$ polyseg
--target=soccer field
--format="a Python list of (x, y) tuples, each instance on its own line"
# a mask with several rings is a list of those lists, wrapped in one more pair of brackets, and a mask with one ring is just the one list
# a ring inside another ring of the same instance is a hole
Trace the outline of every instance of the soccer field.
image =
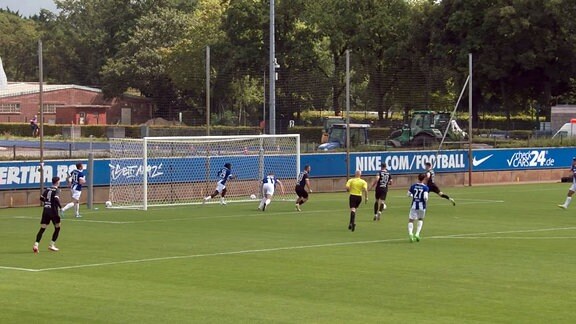
[(258, 202), (232, 204), (157, 208), (146, 212), (104, 209), (87, 211), (83, 205), (83, 219), (65, 218), (57, 245), (61, 252), (50, 252), (47, 248), (54, 227), (45, 231), (38, 256), (32, 253), (32, 246), (39, 227), (41, 208), (0, 209), (0, 323), (364, 323), (573, 323), (576, 319), (572, 309), (576, 296), (576, 265), (573, 242), (576, 237), (576, 203), (566, 211), (555, 206), (564, 202), (568, 184), (535, 184), (442, 189), (457, 200), (456, 207), (432, 193), (420, 243), (410, 243), (407, 234), (407, 217), (410, 200), (405, 193), (407, 188), (390, 190), (387, 202), (388, 208), (379, 222), (372, 221), (373, 191), (369, 202), (359, 207), (356, 232), (347, 231), (349, 214), (346, 193), (326, 194), (313, 193), (301, 212), (295, 212), (293, 202), (274, 201), (265, 212), (256, 210)]

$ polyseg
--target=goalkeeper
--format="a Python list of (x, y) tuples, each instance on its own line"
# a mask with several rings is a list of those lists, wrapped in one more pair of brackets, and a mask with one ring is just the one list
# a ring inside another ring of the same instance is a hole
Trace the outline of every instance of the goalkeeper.
[(215, 197), (220, 193), (220, 205), (226, 205), (225, 197), (226, 195), (227, 189), (226, 185), (228, 180), (234, 179), (236, 177), (231, 174), (231, 167), (232, 167), (231, 163), (225, 163), (223, 168), (218, 172), (218, 177), (220, 178), (217, 183), (217, 186), (213, 194), (208, 196), (204, 197), (204, 203)]

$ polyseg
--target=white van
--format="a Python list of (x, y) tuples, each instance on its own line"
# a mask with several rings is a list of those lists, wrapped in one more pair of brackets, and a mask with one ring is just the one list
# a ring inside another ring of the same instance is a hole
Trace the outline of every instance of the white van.
[(566, 123), (554, 134), (552, 138), (576, 137), (576, 119), (571, 119), (571, 123)]

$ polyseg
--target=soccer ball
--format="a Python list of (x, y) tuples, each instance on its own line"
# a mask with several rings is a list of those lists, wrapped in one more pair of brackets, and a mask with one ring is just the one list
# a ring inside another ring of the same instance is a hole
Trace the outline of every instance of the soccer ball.
[(108, 201), (105, 202), (105, 206), (108, 208), (112, 207), (112, 202), (108, 200)]
[(252, 199), (256, 199), (256, 195), (255, 194), (251, 194), (250, 197)]

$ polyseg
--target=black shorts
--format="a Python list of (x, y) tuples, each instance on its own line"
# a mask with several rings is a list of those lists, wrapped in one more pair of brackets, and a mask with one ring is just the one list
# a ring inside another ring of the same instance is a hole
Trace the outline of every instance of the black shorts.
[(377, 199), (386, 200), (388, 189), (389, 188), (385, 188), (377, 187), (375, 191), (375, 199)]
[(43, 213), (42, 212), (41, 224), (49, 225), (51, 221), (53, 224), (57, 224), (61, 222), (60, 216), (59, 216), (58, 212), (53, 211), (51, 208), (44, 208)]
[(358, 208), (360, 205), (362, 201), (362, 196), (352, 195), (350, 195), (349, 198), (349, 207), (352, 208)]
[(297, 195), (299, 198), (303, 198), (307, 199), (308, 197), (308, 193), (302, 186), (298, 185), (295, 186), (295, 191)]
[(431, 184), (426, 185), (429, 187), (429, 191), (432, 192), (437, 193), (435, 194), (440, 194), (440, 192), (441, 192), (439, 188), (436, 184), (433, 183)]

